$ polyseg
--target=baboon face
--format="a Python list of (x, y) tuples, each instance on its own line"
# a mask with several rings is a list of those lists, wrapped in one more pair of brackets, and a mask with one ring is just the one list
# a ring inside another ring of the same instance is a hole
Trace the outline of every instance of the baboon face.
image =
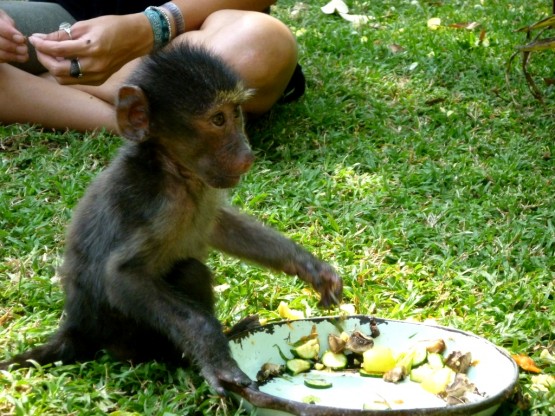
[(169, 152), (174, 155), (175, 161), (184, 168), (191, 171), (204, 182), (208, 185), (215, 188), (229, 188), (238, 184), (242, 175), (246, 173), (252, 165), (254, 157), (244, 130), (243, 118), (240, 105), (232, 103), (225, 103), (213, 107), (200, 116), (193, 117), (190, 124), (192, 134), (182, 140), (175, 138), (167, 146), (173, 149)]

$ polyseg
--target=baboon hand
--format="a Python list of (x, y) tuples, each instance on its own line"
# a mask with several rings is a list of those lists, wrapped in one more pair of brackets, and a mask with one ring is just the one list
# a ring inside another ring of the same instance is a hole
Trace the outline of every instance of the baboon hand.
[(320, 300), (318, 305), (323, 308), (328, 308), (333, 305), (337, 305), (341, 302), (343, 285), (341, 277), (337, 273), (334, 268), (327, 263), (310, 256), (309, 258), (304, 258), (291, 265), (294, 270), (286, 270), (286, 273), (295, 274), (305, 281), (311, 284), (320, 295)]
[(234, 360), (230, 358), (229, 360), (215, 364), (205, 365), (201, 370), (201, 374), (218, 395), (222, 396), (226, 396), (226, 392), (225, 385), (227, 384), (236, 385), (240, 387), (256, 386), (254, 382), (239, 368)]

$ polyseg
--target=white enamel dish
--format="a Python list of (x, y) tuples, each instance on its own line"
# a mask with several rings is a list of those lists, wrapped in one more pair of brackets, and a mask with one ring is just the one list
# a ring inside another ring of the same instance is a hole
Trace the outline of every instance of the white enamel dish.
[[(518, 378), (518, 368), (510, 356), (490, 342), (470, 333), (445, 327), (402, 321), (375, 318), (381, 334), (374, 339), (375, 344), (389, 347), (396, 353), (405, 351), (417, 341), (443, 339), (447, 347), (445, 354), (455, 351), (471, 352), (473, 364), (466, 375), (480, 393), (473, 402), (448, 406), (444, 400), (424, 390), (420, 384), (407, 380), (396, 384), (384, 382), (381, 378), (361, 377), (357, 371), (349, 370), (333, 372), (313, 370), (309, 373), (274, 378), (260, 386), (258, 390), (247, 388), (231, 388), (247, 408), (256, 408), (256, 414), (263, 416), (268, 415), (386, 415), (404, 416), (415, 415), (468, 415), (491, 416), (512, 393)], [(279, 350), (288, 357), (292, 356), (290, 352), (291, 344), (310, 333), (315, 325), (320, 344), (320, 354), (328, 348), (328, 335), (357, 330), (370, 335), (370, 322), (373, 318), (361, 315), (344, 318), (328, 317), (273, 323), (240, 333), (231, 339), (230, 345), (233, 356), (241, 368), (254, 381), (264, 363), (285, 364)], [(325, 389), (316, 389), (305, 386), (304, 380), (316, 377), (332, 381), (333, 387)], [(384, 403), (390, 408), (386, 410), (364, 410), (369, 404)]]

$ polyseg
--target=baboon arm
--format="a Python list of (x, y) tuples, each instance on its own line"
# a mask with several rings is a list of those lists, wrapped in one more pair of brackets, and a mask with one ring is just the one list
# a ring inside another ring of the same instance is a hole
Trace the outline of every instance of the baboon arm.
[(340, 301), (342, 290), (342, 282), (340, 277), (330, 265), (318, 259), (306, 250), (284, 236), (270, 228), (265, 226), (254, 219), (229, 207), (221, 208), (210, 239), (210, 244), (215, 248), (229, 254), (291, 275), (295, 275), (313, 286), (321, 295), (320, 305), (327, 307)]

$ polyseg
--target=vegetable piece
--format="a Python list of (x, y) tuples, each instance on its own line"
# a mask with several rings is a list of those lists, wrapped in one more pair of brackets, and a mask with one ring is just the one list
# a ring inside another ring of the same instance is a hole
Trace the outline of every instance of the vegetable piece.
[(444, 367), (444, 360), (443, 356), (437, 353), (428, 353), (427, 360), (431, 367), (435, 369), (440, 369)]
[(361, 368), (359, 371), (359, 374), (364, 377), (381, 378), (383, 377), (384, 373), (378, 372), (368, 372)]
[(417, 345), (411, 349), (412, 357), (411, 369), (412, 368), (417, 367), (425, 363), (427, 359), (428, 353), (427, 349), (422, 345)]
[(354, 331), (349, 338), (346, 343), (345, 348), (346, 349), (358, 354), (361, 354), (368, 350), (372, 348), (374, 344), (374, 340), (370, 337), (364, 334), (359, 331)]
[(321, 361), (325, 366), (333, 370), (339, 370), (345, 368), (347, 364), (347, 357), (343, 354), (336, 354), (328, 350), (323, 355)]
[(472, 362), (471, 354), (472, 353), (468, 352), (464, 354), (458, 351), (453, 351), (445, 360), (445, 365), (453, 370), (457, 373), (466, 373)]
[(316, 389), (324, 389), (332, 387), (333, 383), (331, 381), (321, 378), (308, 378), (304, 380), (304, 384), (308, 387)]
[(302, 398), (302, 402), (308, 404), (316, 404), (320, 402), (320, 398), (316, 396), (310, 395)]
[(314, 364), (314, 368), (315, 370), (319, 370), (319, 371), (324, 369), (325, 368), (324, 364), (323, 364), (319, 362), (315, 363)]
[(334, 353), (340, 353), (344, 350), (346, 343), (346, 341), (339, 336), (333, 334), (329, 334), (328, 337), (328, 342), (330, 350)]
[(287, 361), (286, 363), (286, 367), (287, 371), (293, 375), (296, 375), (305, 372), (309, 371), (311, 367), (311, 362), (307, 360), (296, 358), (298, 359), (292, 359)]
[(421, 382), (421, 385), (424, 389), (433, 394), (438, 394), (445, 391), (448, 386), (453, 383), (456, 373), (448, 367), (444, 367), (439, 369), (435, 369), (430, 375)]
[(320, 348), (318, 339), (317, 338), (311, 339), (300, 345), (296, 347), (291, 350), (294, 355), (299, 358), (304, 359), (314, 359), (318, 357)]
[(396, 383), (402, 381), (407, 376), (408, 372), (408, 371), (407, 367), (401, 366), (397, 365), (399, 366), (396, 366), (392, 369), (383, 374), (383, 380), (387, 382), (391, 382)]
[(386, 402), (385, 401), (381, 402), (376, 401), (374, 402), (368, 403), (364, 403), (363, 406), (363, 410), (386, 410), (391, 409), (391, 406)]
[(431, 353), (443, 353), (446, 347), (445, 341), (442, 339), (436, 339), (438, 340), (429, 341), (425, 341), (424, 343), (426, 347), (426, 350)]
[(281, 365), (270, 363), (265, 363), (258, 372), (256, 376), (257, 381), (260, 383), (267, 381), (272, 378), (280, 375), (284, 372), (285, 368), (283, 365)]
[(362, 367), (366, 372), (373, 373), (384, 373), (394, 368), (396, 363), (393, 354), (392, 350), (388, 347), (376, 345), (373, 348), (368, 350), (363, 353), (363, 360)]
[(414, 382), (420, 383), (425, 379), (430, 377), (431, 375), (435, 370), (427, 363), (412, 369), (410, 373), (410, 380)]
[(446, 387), (445, 391), (441, 392), (440, 395), (446, 401), (448, 405), (454, 405), (469, 402), (469, 396), (477, 392), (475, 385), (471, 383), (465, 374), (459, 373), (456, 374), (454, 382)]

